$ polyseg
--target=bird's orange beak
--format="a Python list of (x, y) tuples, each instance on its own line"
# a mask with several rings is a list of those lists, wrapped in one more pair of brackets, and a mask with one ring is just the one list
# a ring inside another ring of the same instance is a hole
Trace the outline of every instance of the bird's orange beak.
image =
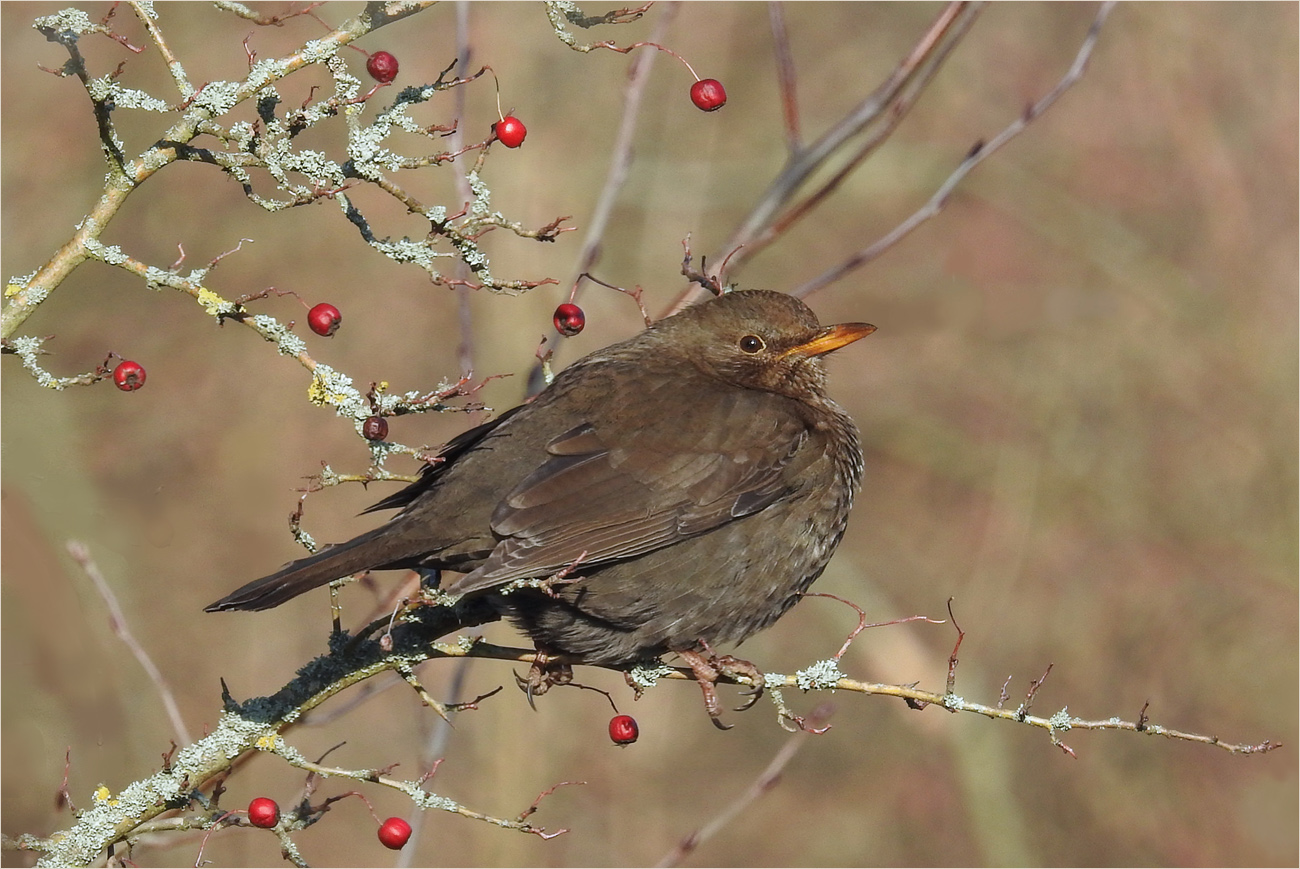
[(830, 326), (823, 330), (812, 340), (790, 349), (789, 353), (798, 353), (810, 357), (822, 355), (838, 349), (865, 337), (875, 331), (877, 327), (866, 323), (847, 323)]

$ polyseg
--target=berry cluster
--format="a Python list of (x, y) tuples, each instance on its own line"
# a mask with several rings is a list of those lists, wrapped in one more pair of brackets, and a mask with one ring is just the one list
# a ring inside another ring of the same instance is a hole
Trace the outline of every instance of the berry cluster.
[[(390, 817), (381, 824), (377, 832), (378, 839), (385, 847), (395, 850), (399, 850), (406, 845), (410, 838), (412, 831), (410, 824), (402, 818)], [(254, 826), (265, 829), (275, 828), (280, 822), (280, 809), (275, 801), (266, 797), (257, 797), (250, 802), (247, 812), (250, 823)]]
[[(716, 78), (700, 79), (696, 75), (696, 80), (690, 89), (690, 98), (695, 106), (706, 112), (716, 111), (726, 104), (727, 96), (724, 87)], [(512, 114), (502, 115), (500, 111), (498, 82), (498, 110), (499, 120), (491, 127), (491, 140), (500, 141), (506, 148), (517, 149), (522, 145), (527, 135), (527, 128), (521, 120)], [(366, 66), (371, 77), (381, 84), (388, 84), (395, 80), (399, 70), (398, 59), (389, 51), (378, 51), (369, 55)], [(653, 43), (641, 43), (677, 56), (695, 76), (694, 69), (682, 58), (670, 50)]]

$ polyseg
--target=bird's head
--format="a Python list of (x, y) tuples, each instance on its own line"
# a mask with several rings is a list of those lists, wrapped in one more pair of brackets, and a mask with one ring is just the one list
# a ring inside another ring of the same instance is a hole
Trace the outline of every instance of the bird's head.
[(784, 293), (762, 290), (733, 291), (687, 309), (656, 324), (652, 330), (690, 358), (705, 373), (743, 387), (761, 389), (800, 398), (825, 395), (825, 371), (822, 356), (875, 332), (875, 326), (859, 322), (822, 327), (811, 310), (801, 301)]

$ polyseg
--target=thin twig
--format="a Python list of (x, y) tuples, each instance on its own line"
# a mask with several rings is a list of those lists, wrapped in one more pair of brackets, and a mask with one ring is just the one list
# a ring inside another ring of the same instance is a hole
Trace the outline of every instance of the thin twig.
[[(1235, 754), (1255, 754), (1266, 753), (1281, 747), (1281, 743), (1268, 740), (1257, 743), (1229, 743), (1216, 736), (1192, 733), (1154, 724), (1148, 718), (1141, 725), (1115, 717), (1103, 720), (1090, 720), (1072, 716), (1064, 709), (1048, 717), (1028, 715), (1021, 709), (1008, 709), (974, 702), (953, 694), (932, 692), (917, 688), (916, 684), (902, 685), (866, 682), (846, 677), (839, 677), (811, 685), (801, 681), (798, 675), (765, 674), (767, 689), (832, 690), (871, 695), (891, 696), (910, 701), (916, 709), (937, 705), (950, 711), (974, 713), (992, 719), (1024, 724), (1056, 734), (1072, 730), (1105, 730), (1126, 731), (1213, 746)], [(469, 647), (438, 642), (429, 653), (435, 657), (482, 657), (531, 664), (536, 656), (536, 650), (504, 647), (481, 642)], [(660, 678), (693, 682), (698, 680), (689, 667), (670, 667), (660, 673)], [(724, 674), (719, 677), (719, 682), (731, 684), (748, 684)], [(582, 664), (563, 655), (553, 659), (556, 664)]]
[[(596, 201), (574, 272), (574, 283), (580, 273), (589, 271), (599, 258), (601, 242), (619, 194), (629, 174), (639, 115), (646, 87), (658, 52), (651, 51), (638, 54), (630, 69), (624, 95), (623, 113), (613, 147), (605, 183)], [(650, 38), (651, 43), (662, 40), (675, 17), (679, 8), (677, 4), (669, 4), (664, 13), (660, 15)]]
[(948, 671), (945, 689), (945, 694), (951, 696), (954, 692), (957, 666), (959, 662), (958, 653), (965, 636), (965, 632), (956, 621), (952, 606), (952, 600), (951, 596), (946, 603), (950, 619), (958, 635), (948, 661)]
[(136, 640), (130, 630), (124, 614), (117, 599), (94, 560), (90, 556), (88, 548), (81, 542), (71, 540), (66, 543), (67, 551), (90, 579), (108, 607), (110, 625), (114, 633), (130, 650), (156, 687), (178, 739), (183, 744), (189, 745), (191, 739), (173, 694), (164, 677), (141, 644)]
[(865, 98), (840, 121), (799, 154), (778, 176), (724, 249), (730, 250), (756, 236), (759, 229), (769, 223), (778, 210), (809, 177), (839, 148), (887, 111), (904, 86), (944, 42), (947, 35), (965, 18), (971, 17), (979, 11), (980, 6), (962, 2), (953, 2), (948, 4), (912, 50), (883, 84)]
[(1026, 129), (1032, 122), (1049, 108), (1072, 86), (1081, 79), (1086, 70), (1101, 29), (1114, 4), (1114, 0), (1107, 0), (1101, 6), (1069, 70), (1051, 91), (1037, 102), (1027, 106), (1025, 112), (989, 142), (977, 142), (963, 161), (925, 204), (881, 239), (854, 254), (842, 263), (792, 290), (791, 295), (804, 297), (832, 283), (877, 257), (943, 209), (957, 185), (980, 163)]
[(824, 726), (834, 712), (834, 707), (827, 702), (817, 707), (808, 719), (810, 730), (802, 730), (790, 736), (766, 768), (733, 802), (728, 805), (711, 820), (685, 837), (655, 865), (662, 867), (680, 865), (685, 858), (700, 845), (712, 837), (735, 818), (739, 813), (778, 784), (783, 770), (807, 741), (807, 737), (818, 727)]
[(783, 3), (778, 0), (771, 0), (768, 4), (769, 21), (772, 34), (788, 151), (792, 157), (802, 151), (802, 145), (797, 97), (796, 76), (791, 48), (785, 20)]
[(962, 18), (950, 29), (941, 45), (925, 58), (918, 71), (904, 84), (886, 112), (876, 119), (837, 171), (775, 219), (744, 246), (745, 253), (740, 260), (752, 257), (777, 239), (828, 199), (857, 168), (886, 141), (907, 116), (927, 86), (972, 25), (982, 6), (972, 6), (968, 15)]
[[(447, 700), (443, 707), (446, 714), (432, 720), (431, 728), (421, 753), (421, 766), (429, 768), (430, 772), (421, 780), (421, 784), (431, 778), (445, 756), (447, 747), (453, 729), (450, 717), (456, 713), (456, 705), (463, 692), (465, 680), (471, 663), (470, 659), (459, 661), (453, 671)], [(411, 828), (410, 847), (403, 848), (399, 855), (397, 863), (398, 867), (414, 865), (415, 855), (425, 825), (426, 813), (422, 811), (410, 811), (406, 819)], [(431, 720), (423, 717), (421, 721)]]
[[(629, 175), (640, 110), (652, 68), (659, 51), (647, 51), (638, 53), (631, 66), (624, 94), (623, 112), (613, 147), (605, 182), (595, 203), (570, 286), (576, 285), (582, 274), (589, 271), (599, 259), (602, 241), (619, 195)], [(662, 41), (678, 11), (678, 4), (669, 4), (657, 21), (650, 38), (651, 43)], [(530, 375), (528, 383), (540, 383), (541, 358)], [(547, 337), (547, 343), (554, 343), (554, 335)]]
[(151, 10), (136, 0), (130, 4), (137, 17), (144, 26), (166, 64), (178, 91), (184, 98), (194, 94), (194, 88), (187, 78), (183, 67), (171, 49), (163, 35)]
[[(430, 719), (422, 716), (421, 721), (431, 721), (431, 728), (421, 752), (421, 766), (435, 769), (446, 754), (453, 728), (451, 720), (440, 718)], [(465, 682), (472, 662), (468, 658), (458, 662), (453, 669), (445, 707), (450, 715), (454, 716), (456, 705), (463, 694)], [(425, 825), (426, 813), (422, 811), (411, 811), (406, 818), (412, 829), (411, 845), (418, 844)], [(408, 847), (402, 849), (397, 862), (398, 866), (413, 866), (418, 847)]]
[[(876, 123), (883, 123), (888, 130), (897, 124), (899, 118), (891, 118), (892, 112), (903, 112), (915, 102), (917, 93), (931, 78), (951, 47), (964, 36), (984, 4), (961, 2), (950, 2), (887, 79), (814, 142), (791, 155), (782, 171), (776, 176), (712, 261), (721, 262), (738, 252), (741, 260), (750, 258), (773, 240), (774, 236), (764, 237), (781, 212), (808, 180), (849, 142)], [(691, 287), (674, 302), (667, 313), (673, 313), (685, 307), (701, 294), (699, 288)], [(762, 244), (754, 243), (763, 236)], [(716, 270), (711, 276), (721, 277)]]
[[(461, 374), (474, 370), (474, 349), (472, 308), (470, 302), (470, 289), (464, 283), (455, 287), (459, 338), (457, 353)], [(463, 78), (468, 74), (472, 56), (472, 46), (470, 42), (470, 6), (467, 0), (460, 0), (455, 4), (456, 18), (457, 78)], [(455, 88), (455, 128), (451, 138), (453, 152), (463, 148), (463, 131), (466, 115), (466, 88)], [(460, 161), (453, 161), (454, 175), (457, 194), (460, 202), (467, 203), (473, 200), (473, 194), (464, 164)], [(462, 281), (467, 281), (469, 274), (468, 265), (459, 257), (455, 267), (456, 277)]]

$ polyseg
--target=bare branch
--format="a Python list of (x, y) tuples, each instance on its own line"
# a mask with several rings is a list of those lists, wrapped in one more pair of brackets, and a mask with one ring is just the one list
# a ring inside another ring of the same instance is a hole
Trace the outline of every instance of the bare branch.
[(77, 541), (67, 541), (66, 546), (67, 550), (93, 584), (108, 608), (110, 625), (114, 633), (128, 648), (154, 684), (167, 713), (178, 739), (187, 745), (191, 740), (173, 693), (164, 677), (143, 647), (132, 634), (125, 616), (115, 595), (84, 544)]
[(772, 32), (773, 42), (788, 150), (792, 158), (802, 150), (802, 143), (799, 118), (795, 67), (786, 25), (782, 0), (769, 0), (768, 6), (770, 27)]
[[(797, 207), (783, 226), (787, 227), (826, 195), (897, 125), (953, 47), (966, 33), (984, 5), (979, 3), (950, 2), (889, 78), (814, 142), (791, 155), (784, 167), (719, 251), (715, 260), (727, 254), (739, 254), (736, 265), (753, 256), (773, 241), (778, 234), (768, 232), (777, 222), (783, 208), (796, 196), (808, 179), (850, 142), (879, 124), (883, 127), (864, 142), (855, 157), (850, 157), (847, 165), (801, 208)], [(690, 289), (669, 308), (669, 313), (679, 310), (698, 296), (698, 291)], [(721, 270), (710, 273), (715, 282), (722, 284)]]
[(946, 204), (953, 191), (970, 171), (1022, 132), (1038, 117), (1048, 109), (1072, 86), (1082, 78), (1102, 27), (1114, 4), (1113, 0), (1107, 0), (1101, 6), (1069, 70), (1051, 91), (1035, 103), (1027, 107), (1025, 112), (989, 142), (977, 142), (962, 162), (932, 196), (925, 205), (879, 240), (854, 254), (842, 263), (795, 288), (791, 293), (799, 297), (804, 297), (836, 281), (879, 256), (923, 223), (938, 214)]
[(810, 728), (796, 733), (790, 736), (768, 765), (748, 787), (711, 820), (682, 839), (675, 848), (663, 857), (656, 865), (662, 867), (680, 865), (685, 858), (701, 844), (711, 838), (751, 804), (777, 785), (785, 768), (806, 742), (809, 735), (824, 727), (834, 712), (834, 707), (828, 703), (822, 703), (809, 718)]
[[(581, 250), (578, 254), (573, 284), (577, 284), (582, 274), (588, 272), (599, 260), (602, 239), (606, 231), (616, 202), (629, 174), (637, 125), (645, 91), (658, 52), (641, 52), (632, 64), (624, 92), (623, 111), (612, 151), (605, 182), (596, 200)], [(673, 3), (659, 19), (651, 36), (651, 41), (657, 42), (663, 39), (676, 15), (679, 7)], [(530, 382), (537, 382), (541, 365), (540, 358), (536, 369), (530, 376)], [(556, 336), (548, 336), (547, 342), (553, 343)]]

